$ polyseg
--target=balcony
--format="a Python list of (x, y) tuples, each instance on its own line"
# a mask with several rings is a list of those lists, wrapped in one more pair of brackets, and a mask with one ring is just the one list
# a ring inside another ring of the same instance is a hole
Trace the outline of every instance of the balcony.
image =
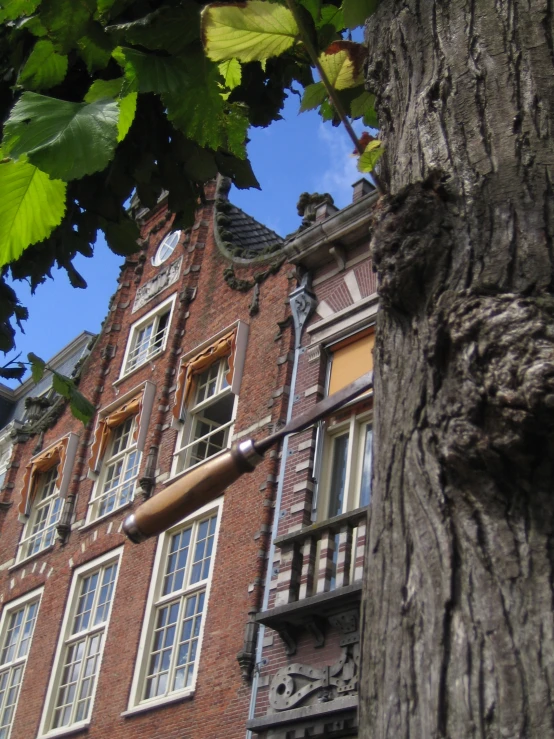
[(274, 607), (257, 615), (257, 621), (277, 631), (284, 642), (287, 655), (293, 655), (296, 651), (297, 636), (300, 631), (306, 629), (313, 635), (315, 646), (323, 646), (328, 623), (338, 628), (343, 632), (345, 640), (350, 641), (358, 636), (358, 619), (368, 517), (368, 507), (363, 507), (302, 529), (276, 538), (275, 544), (281, 551), (281, 561)]

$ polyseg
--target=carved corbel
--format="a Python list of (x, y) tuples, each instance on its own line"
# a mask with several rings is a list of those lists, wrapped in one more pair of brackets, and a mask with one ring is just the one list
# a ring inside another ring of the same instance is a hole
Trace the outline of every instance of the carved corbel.
[(329, 248), (330, 253), (336, 261), (339, 271), (344, 271), (346, 264), (346, 258), (344, 250), (338, 246), (335, 245)]
[(297, 644), (296, 635), (291, 625), (284, 623), (276, 629), (285, 646), (285, 652), (287, 656), (293, 656), (296, 652), (297, 648)]

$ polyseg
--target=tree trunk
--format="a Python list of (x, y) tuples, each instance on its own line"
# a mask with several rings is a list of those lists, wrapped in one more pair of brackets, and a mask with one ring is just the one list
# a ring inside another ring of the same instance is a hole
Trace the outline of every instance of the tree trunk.
[(554, 254), (554, 85), (553, 0), (383, 0), (366, 28), (370, 54), (368, 88), (375, 93), (386, 153), (381, 171), (392, 192), (382, 203), (373, 231), (372, 255), (379, 274), (381, 303), (376, 346), (375, 471), (364, 603), (361, 721), (363, 739), (554, 737), (554, 313), (553, 282)]

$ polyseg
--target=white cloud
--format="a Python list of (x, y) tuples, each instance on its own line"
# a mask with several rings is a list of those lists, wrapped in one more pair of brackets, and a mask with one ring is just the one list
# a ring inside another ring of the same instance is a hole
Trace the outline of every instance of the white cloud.
[(335, 128), (320, 122), (317, 134), (323, 148), (327, 154), (328, 166), (320, 176), (314, 182), (314, 189), (320, 192), (329, 192), (333, 197), (338, 208), (345, 207), (352, 199), (352, 185), (362, 176), (357, 169), (357, 158), (352, 156), (354, 146), (343, 127)]

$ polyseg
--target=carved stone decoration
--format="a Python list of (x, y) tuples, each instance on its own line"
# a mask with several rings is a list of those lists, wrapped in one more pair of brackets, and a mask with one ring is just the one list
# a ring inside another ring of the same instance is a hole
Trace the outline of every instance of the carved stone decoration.
[(147, 282), (137, 290), (132, 310), (132, 314), (142, 307), (166, 288), (175, 283), (178, 279), (183, 261), (182, 255), (181, 257), (159, 271), (155, 277)]
[(144, 500), (147, 500), (150, 496), (155, 486), (155, 472), (157, 460), (158, 446), (151, 446), (147, 457), (144, 475), (138, 481), (141, 489), (141, 493)]
[(343, 648), (341, 657), (337, 663), (319, 668), (299, 663), (294, 663), (279, 670), (275, 675), (270, 686), (269, 701), (271, 708), (276, 711), (282, 711), (289, 710), (302, 704), (318, 702), (327, 702), (344, 695), (357, 693), (359, 666), (359, 645), (348, 646)]
[(340, 646), (346, 646), (350, 644), (355, 644), (359, 642), (359, 610), (353, 609), (351, 610), (342, 612), (338, 614), (328, 617), (331, 625), (343, 635), (340, 640)]
[(329, 193), (312, 193), (312, 194), (305, 192), (300, 195), (297, 205), (297, 209), (298, 215), (302, 217), (302, 224), (299, 230), (302, 230), (312, 225), (315, 220), (317, 207), (324, 203), (331, 205), (334, 205), (334, 201), (332, 197)]
[(258, 631), (258, 624), (255, 619), (256, 610), (249, 611), (249, 617), (245, 627), (243, 648), (237, 653), (237, 660), (241, 669), (242, 677), (245, 682), (250, 682), (255, 663), (257, 635)]
[(260, 284), (256, 282), (252, 298), (249, 308), (249, 315), (252, 316), (256, 315), (259, 311), (259, 306)]
[(315, 309), (317, 304), (317, 300), (311, 289), (309, 273), (305, 273), (302, 278), (300, 286), (293, 291), (289, 296), (289, 300), (294, 323), (295, 333), (295, 342), (296, 348), (300, 348), (302, 334), (305, 324)]

